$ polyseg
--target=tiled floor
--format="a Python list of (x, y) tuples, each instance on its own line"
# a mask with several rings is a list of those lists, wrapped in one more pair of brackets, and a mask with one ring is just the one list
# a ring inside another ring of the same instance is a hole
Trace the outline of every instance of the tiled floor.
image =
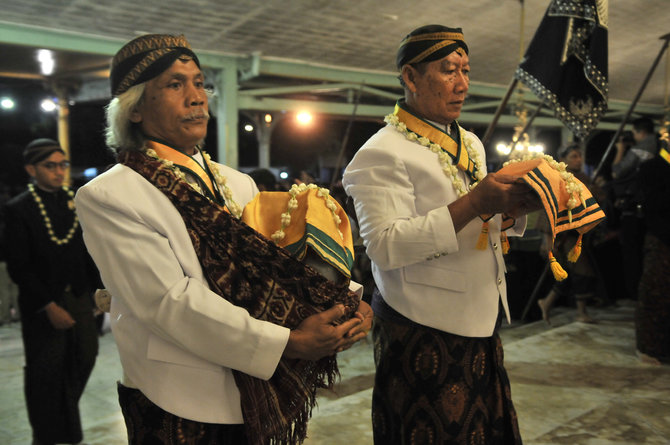
[[(561, 309), (553, 319), (554, 327), (549, 328), (542, 321), (504, 328), (501, 333), (505, 347), (505, 357), (524, 443), (528, 445), (562, 444), (579, 445), (607, 445), (670, 444), (670, 367), (641, 364), (636, 358), (634, 348), (633, 309), (629, 307), (613, 307), (591, 311), (601, 321), (594, 325), (572, 322), (574, 311)], [(325, 391), (320, 395), (318, 407), (310, 423), (307, 445), (367, 445), (372, 443), (370, 424), (370, 399), (374, 370), (371, 343), (364, 342), (339, 356), (342, 379), (334, 391)], [(120, 377), (120, 368), (112, 336), (108, 334), (101, 338), (101, 348), (96, 367), (81, 402), (85, 441), (90, 444), (113, 445), (125, 443), (125, 427), (116, 401), (115, 382)], [(22, 391), (22, 349), (18, 323), (0, 326), (0, 444), (25, 445), (30, 443), (30, 429), (26, 417)]]

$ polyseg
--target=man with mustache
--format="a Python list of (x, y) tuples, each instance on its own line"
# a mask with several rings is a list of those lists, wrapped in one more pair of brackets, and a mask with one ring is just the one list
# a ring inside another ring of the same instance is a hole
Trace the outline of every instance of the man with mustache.
[(373, 295), (376, 374), (372, 405), (372, 419), (375, 444), (463, 443), (510, 444), (522, 443), (503, 363), (502, 345), (496, 331), (503, 317), (509, 318), (502, 254), (505, 228), (520, 235), (525, 227), (525, 217), (515, 219), (540, 205), (530, 188), (512, 176), (486, 172), (485, 150), (478, 138), (457, 123), (469, 87), (470, 65), (468, 51), (461, 29), (429, 24), (414, 30), (403, 39), (397, 53), (397, 64), (405, 95), (386, 119), (387, 125), (369, 139), (352, 159), (342, 178), (346, 193), (353, 198), (359, 225), (378, 289)]
[(371, 326), (371, 311), (345, 286), (336, 286), (239, 221), (244, 206), (259, 192), (251, 177), (212, 161), (200, 147), (206, 135), (208, 102), (198, 59), (183, 36), (144, 35), (126, 44), (114, 57), (110, 74), (113, 98), (107, 109), (107, 144), (118, 152), (118, 164), (80, 189), (76, 199), (87, 246), (112, 297), (111, 308), (112, 328), (125, 374), (117, 389), (131, 444), (172, 443), (222, 444), (295, 443), (305, 438), (306, 426), (317, 388), (330, 385), (337, 371), (334, 355), (363, 338)]

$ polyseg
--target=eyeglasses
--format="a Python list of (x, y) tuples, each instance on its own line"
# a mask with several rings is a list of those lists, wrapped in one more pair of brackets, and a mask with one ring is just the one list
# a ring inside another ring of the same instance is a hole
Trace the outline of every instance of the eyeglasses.
[(65, 170), (69, 168), (71, 164), (70, 163), (69, 161), (63, 161), (59, 163), (57, 162), (48, 161), (40, 164), (37, 164), (45, 168), (50, 171), (54, 171), (58, 168)]

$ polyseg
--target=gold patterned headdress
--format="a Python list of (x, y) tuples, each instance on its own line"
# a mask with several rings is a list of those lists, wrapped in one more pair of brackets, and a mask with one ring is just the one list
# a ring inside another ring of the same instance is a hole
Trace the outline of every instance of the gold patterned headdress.
[(409, 34), (402, 40), (397, 53), (396, 64), (398, 69), (401, 69), (404, 64), (413, 64), (438, 60), (456, 51), (462, 54), (468, 54), (468, 48), (465, 42), (461, 28), (451, 28), (440, 25), (427, 25), (416, 29)]
[(198, 58), (192, 50), (189, 43), (183, 35), (177, 36), (158, 34), (147, 34), (134, 39), (122, 47), (113, 58), (110, 75), (111, 91), (113, 96), (117, 96), (123, 93), (133, 86), (149, 80), (159, 75), (170, 67), (177, 58), (187, 56), (193, 59), (198, 66), (200, 66)]

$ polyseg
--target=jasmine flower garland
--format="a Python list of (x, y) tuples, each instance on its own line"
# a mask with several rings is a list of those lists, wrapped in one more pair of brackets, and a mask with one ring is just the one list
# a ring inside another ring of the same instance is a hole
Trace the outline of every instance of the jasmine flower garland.
[(331, 212), (339, 234), (342, 239), (344, 238), (342, 232), (338, 229), (342, 219), (336, 214), (337, 207), (330, 196), (330, 191), (326, 188), (321, 188), (314, 184), (303, 184), (298, 185), (294, 183), (288, 192), (290, 196), (288, 203), (286, 212), (281, 215), (280, 229), (275, 232), (271, 237), (274, 242), (278, 244), (285, 236), (284, 230), (290, 225), (291, 219), (291, 212), (298, 208), (298, 202), (296, 198), (297, 195), (308, 190), (318, 189), (317, 195), (323, 198), (326, 202), (326, 206)]
[(470, 138), (463, 137), (462, 141), (470, 158), (474, 162), (476, 169), (476, 180), (472, 182), (467, 187), (460, 176), (458, 167), (454, 165), (451, 156), (444, 151), (440, 145), (433, 143), (427, 138), (419, 135), (407, 129), (406, 125), (394, 114), (390, 114), (385, 117), (384, 121), (392, 126), (399, 132), (405, 135), (408, 140), (419, 144), (427, 148), (437, 155), (441, 167), (444, 174), (450, 178), (453, 186), (459, 197), (464, 196), (476, 186), (485, 176), (483, 163), (478, 151), (473, 147)]
[(71, 241), (75, 233), (78, 226), (78, 218), (76, 212), (74, 212), (74, 202), (72, 199), (74, 195), (73, 191), (66, 187), (62, 187), (65, 192), (69, 195), (70, 199), (68, 204), (74, 215), (74, 219), (72, 227), (69, 230), (64, 238), (58, 238), (55, 234), (51, 222), (41, 198), (37, 193), (33, 184), (28, 184), (28, 189), (33, 197), (44, 220), (44, 223), (51, 241), (58, 245), (65, 245)]
[(232, 213), (237, 219), (241, 218), (243, 210), (234, 200), (232, 194), (232, 190), (227, 185), (227, 178), (221, 174), (217, 165), (211, 161), (210, 155), (202, 150), (202, 155), (210, 170), (214, 174), (217, 184), (222, 191), (226, 204)]

